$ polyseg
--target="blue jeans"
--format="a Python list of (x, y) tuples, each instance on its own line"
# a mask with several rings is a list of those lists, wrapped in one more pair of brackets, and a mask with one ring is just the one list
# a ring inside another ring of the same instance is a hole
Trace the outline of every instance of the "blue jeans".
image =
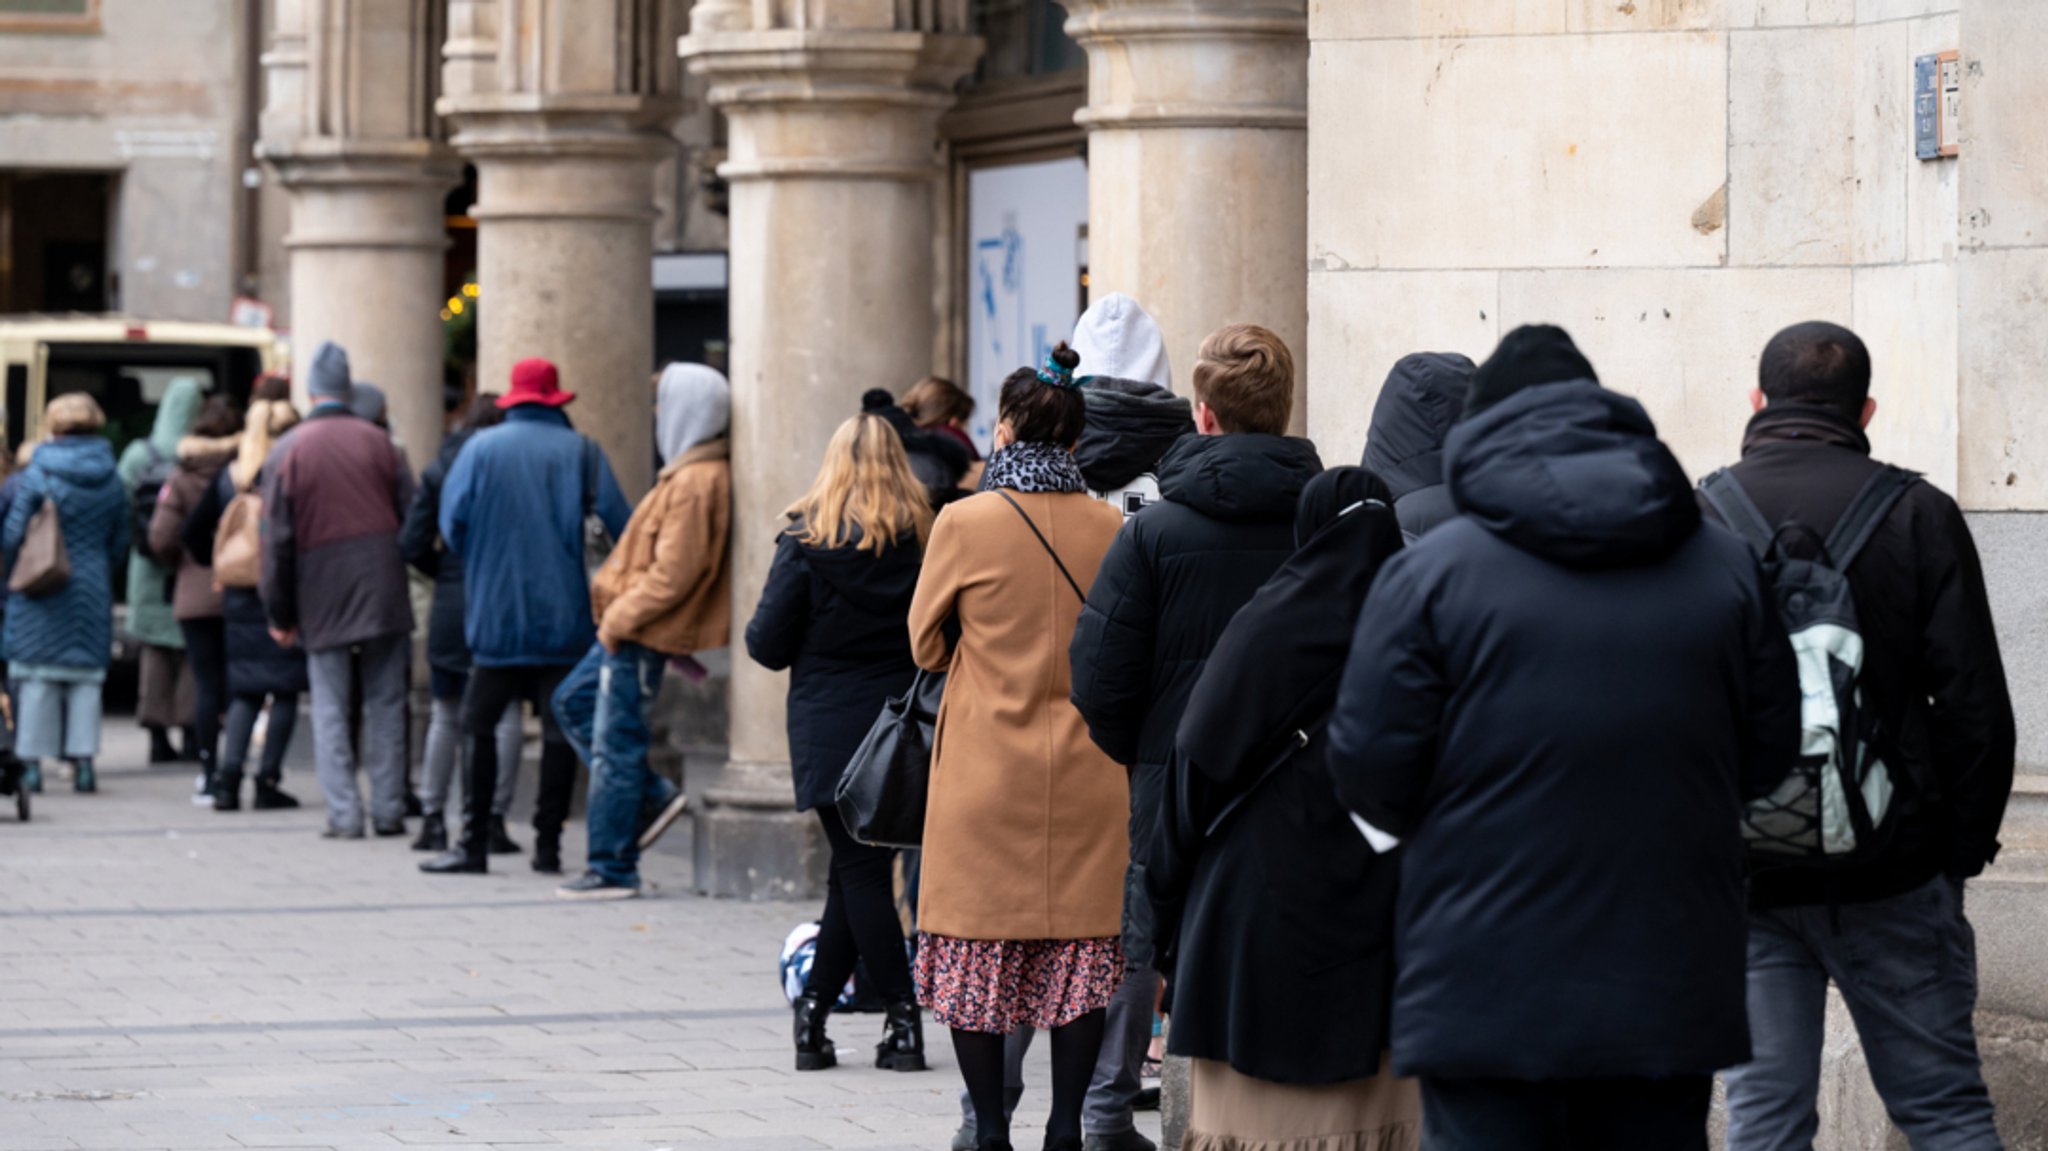
[(1859, 1033), (1871, 1077), (1893, 1123), (1907, 1136), (1914, 1151), (1999, 1151), (1993, 1106), (1981, 1073), (1972, 1017), (1978, 995), (1974, 933), (1964, 915), (1962, 884), (1940, 876), (1921, 887), (1890, 899), (1831, 908), (1816, 905), (1752, 913), (1748, 957), (1748, 1002), (1754, 1061), (1726, 1072), (1729, 1151), (1808, 1151), (1819, 1129), (1817, 1109), (1828, 982), (1836, 984)]
[(648, 759), (651, 737), (648, 717), (664, 676), (667, 656), (628, 641), (613, 655), (596, 643), (559, 686), (552, 702), (559, 727), (589, 768), (588, 829), (588, 867), (611, 882), (638, 887), (638, 837), (646, 822), (674, 799), (677, 787), (651, 770)]

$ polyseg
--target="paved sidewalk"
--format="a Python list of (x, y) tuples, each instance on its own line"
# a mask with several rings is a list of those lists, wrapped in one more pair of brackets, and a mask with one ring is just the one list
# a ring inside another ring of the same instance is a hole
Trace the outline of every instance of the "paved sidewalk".
[[(0, 810), (0, 1145), (8, 1149), (392, 1148), (426, 1144), (504, 1147), (946, 1148), (957, 1123), (957, 1078), (943, 1030), (932, 1029), (933, 1072), (889, 1074), (859, 1064), (881, 1032), (879, 1016), (839, 1017), (832, 1028), (848, 1067), (799, 1077), (791, 1070), (787, 1012), (773, 974), (781, 938), (816, 906), (740, 904), (688, 897), (688, 859), (664, 851), (644, 863), (662, 897), (611, 904), (564, 903), (522, 858), (500, 857), (491, 876), (423, 877), (404, 840), (323, 841), (310, 771), (286, 780), (307, 806), (295, 812), (218, 814), (189, 805), (190, 769), (140, 770), (141, 744), (122, 735), (105, 760), (99, 796), (78, 796), (52, 778), (27, 826)], [(1047, 1096), (1039, 1051), (1016, 1143), (1035, 1148)], [(583, 856), (580, 824), (565, 847), (572, 864)]]

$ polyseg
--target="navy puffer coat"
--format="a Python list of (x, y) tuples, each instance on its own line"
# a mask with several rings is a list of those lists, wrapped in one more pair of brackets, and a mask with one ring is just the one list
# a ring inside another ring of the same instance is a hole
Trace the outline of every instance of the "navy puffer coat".
[(34, 512), (47, 500), (55, 502), (69, 559), (71, 577), (59, 590), (40, 596), (9, 593), (4, 632), (5, 656), (10, 663), (85, 669), (105, 668), (111, 661), (113, 636), (111, 576), (113, 563), (126, 556), (130, 542), (127, 496), (117, 476), (112, 448), (100, 435), (63, 436), (39, 446), (19, 482), (0, 537), (11, 573)]

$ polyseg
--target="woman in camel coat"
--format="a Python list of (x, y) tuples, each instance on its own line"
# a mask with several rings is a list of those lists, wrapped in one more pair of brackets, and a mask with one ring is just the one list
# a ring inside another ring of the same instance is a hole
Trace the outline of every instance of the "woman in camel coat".
[(1076, 358), (1062, 344), (1042, 371), (1020, 370), (1003, 384), (1000, 423), (980, 494), (948, 506), (935, 525), (911, 609), (912, 652), (921, 667), (950, 674), (937, 724), (924, 841), (917, 981), (920, 1001), (949, 1029), (977, 1115), (979, 1148), (1007, 1151), (1002, 1036), (1025, 1024), (1052, 1032), (1054, 1089), (1045, 1147), (1080, 1148), (1079, 1111), (1103, 1036), (1103, 1012), (1122, 975), (1120, 928), (1128, 795), (1126, 773), (1095, 747), (1071, 702), (1067, 651), (1088, 585), (1122, 522), (1117, 510), (1089, 497), (1071, 453), (1086, 414), (1071, 374)]

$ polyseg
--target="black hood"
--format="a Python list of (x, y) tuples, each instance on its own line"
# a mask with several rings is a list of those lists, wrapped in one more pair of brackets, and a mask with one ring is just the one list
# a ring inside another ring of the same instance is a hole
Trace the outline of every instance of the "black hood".
[(1189, 436), (1176, 443), (1159, 462), (1156, 470), (1163, 498), (1219, 519), (1228, 521), (1293, 522), (1301, 493), (1311, 479), (1324, 470), (1313, 445), (1305, 439), (1265, 434), (1231, 434), (1216, 436)]
[(1362, 465), (1386, 482), (1395, 500), (1444, 482), (1443, 447), (1448, 435), (1461, 416), (1475, 367), (1468, 357), (1458, 354), (1423, 353), (1404, 357), (1392, 369), (1375, 404)]
[(1583, 380), (1523, 390), (1455, 428), (1446, 446), (1446, 470), (1452, 498), (1461, 512), (1516, 547), (1559, 564), (1577, 568), (1615, 568), (1651, 563), (1669, 554), (1697, 530), (1701, 517), (1690, 481), (1668, 449), (1657, 438), (1653, 423), (1637, 401)]
[(803, 546), (804, 557), (813, 574), (832, 587), (849, 602), (864, 612), (880, 614), (899, 609), (915, 589), (921, 567), (922, 550), (912, 537), (899, 537), (899, 542), (877, 553), (861, 550), (856, 546), (862, 535), (856, 527), (845, 543), (833, 548)]
[(1086, 405), (1086, 423), (1074, 455), (1089, 488), (1100, 493), (1122, 488), (1141, 475), (1154, 470), (1174, 442), (1195, 432), (1190, 401), (1159, 385), (1143, 381), (1095, 377), (1084, 382), (1082, 392)]

